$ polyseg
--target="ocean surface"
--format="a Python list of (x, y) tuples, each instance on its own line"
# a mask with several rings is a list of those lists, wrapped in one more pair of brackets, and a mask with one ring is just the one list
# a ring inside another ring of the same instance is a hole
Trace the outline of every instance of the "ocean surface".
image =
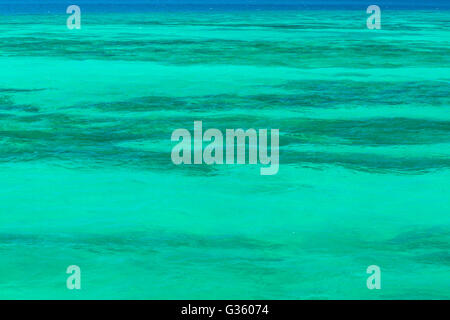
[[(324, 9), (198, 10), (157, 10), (117, 12), (82, 11), (82, 30), (67, 30), (65, 10), (0, 13), (0, 299), (448, 299), (450, 292), (450, 10), (382, 10), (382, 30), (367, 30), (365, 6), (360, 10)], [(280, 130), (280, 171), (275, 176), (261, 176), (257, 165), (214, 166), (190, 165), (175, 166), (171, 160), (171, 133), (178, 128), (193, 130), (193, 121), (203, 121), (203, 128), (275, 128)], [(81, 290), (66, 289), (66, 269), (70, 265), (81, 266)], [(380, 266), (382, 290), (368, 290), (366, 268), (371, 265)]]

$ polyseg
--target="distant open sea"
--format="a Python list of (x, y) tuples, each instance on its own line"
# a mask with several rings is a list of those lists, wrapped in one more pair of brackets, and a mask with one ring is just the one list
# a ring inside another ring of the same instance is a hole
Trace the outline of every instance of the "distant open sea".
[(69, 5), (76, 4), (83, 7), (84, 12), (110, 13), (114, 12), (118, 13), (176, 11), (176, 12), (191, 11), (209, 11), (213, 10), (226, 11), (252, 11), (307, 10), (327, 10), (331, 9), (350, 10), (365, 10), (370, 4), (376, 4), (380, 6), (384, 9), (419, 10), (423, 9), (444, 10), (450, 10), (450, 2), (446, 0), (379, 0), (375, 1), (365, 0), (78, 0), (74, 1), (66, 0), (0, 0), (0, 14), (5, 13), (11, 14), (24, 13), (33, 13), (37, 14), (48, 13), (59, 13), (64, 12)]
[[(382, 11), (382, 30), (368, 30), (366, 25), (368, 1), (296, 2), (245, 1), (239, 5), (213, 1), (207, 4), (159, 1), (104, 2), (82, 1), (0, 1), (0, 299), (448, 299), (450, 295), (450, 16), (449, 1), (378, 1)], [(193, 121), (202, 120), (204, 128), (280, 129), (280, 172), (275, 176), (261, 176), (257, 165), (216, 166), (196, 165), (175, 166), (171, 160), (171, 133), (178, 128), (193, 130)], [(80, 5), (82, 30), (67, 30), (65, 9), (71, 4)], [(82, 272), (82, 290), (66, 289), (67, 266), (79, 265)], [(382, 290), (368, 290), (366, 268), (371, 265), (381, 266)]]

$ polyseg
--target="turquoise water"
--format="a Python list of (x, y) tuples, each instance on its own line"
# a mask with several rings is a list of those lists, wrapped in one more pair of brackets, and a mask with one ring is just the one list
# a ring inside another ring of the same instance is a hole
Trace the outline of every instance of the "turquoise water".
[[(450, 106), (450, 11), (388, 10), (382, 12), (382, 30), (367, 30), (365, 10), (215, 11), (202, 12), (82, 13), (82, 30), (67, 30), (65, 14), (1, 15), (0, 25), (0, 299), (372, 299), (444, 299), (450, 296)], [(203, 121), (203, 128), (280, 128), (280, 172), (274, 176), (260, 176), (258, 166), (174, 166), (170, 159), (172, 131), (179, 128), (193, 129), (194, 120)], [(377, 264), (381, 268), (382, 290), (366, 289), (366, 267)], [(79, 265), (82, 271), (82, 290), (66, 289), (68, 265)]]

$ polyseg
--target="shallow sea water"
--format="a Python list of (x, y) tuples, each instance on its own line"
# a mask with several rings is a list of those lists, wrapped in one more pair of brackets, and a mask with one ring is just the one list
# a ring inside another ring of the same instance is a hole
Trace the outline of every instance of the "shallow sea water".
[[(366, 30), (366, 12), (353, 10), (223, 11), (208, 12), (90, 13), (82, 14), (82, 31), (67, 31), (65, 14), (1, 15), (0, 27), (0, 298), (7, 299), (107, 299), (445, 299), (450, 295), (450, 97), (450, 11), (388, 10), (382, 14), (382, 30)], [(280, 128), (280, 172), (274, 176), (260, 176), (258, 166), (174, 166), (171, 161), (171, 132), (179, 127), (193, 130), (193, 120), (201, 120), (206, 128)], [(66, 267), (73, 264), (82, 267), (82, 291), (66, 290)], [(382, 269), (382, 290), (368, 291), (366, 267), (377, 264)]]

